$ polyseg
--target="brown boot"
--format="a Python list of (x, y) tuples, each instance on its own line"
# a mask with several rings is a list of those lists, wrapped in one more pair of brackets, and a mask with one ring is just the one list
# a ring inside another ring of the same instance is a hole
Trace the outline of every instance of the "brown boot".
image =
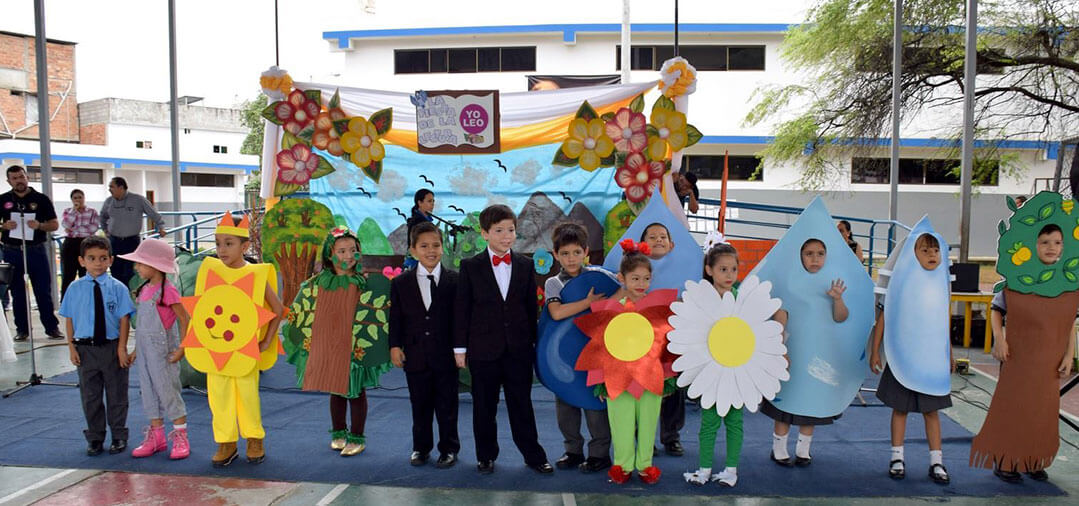
[(228, 442), (224, 443), (219, 443), (218, 448), (212, 459), (213, 466), (218, 468), (228, 466), (236, 458), (238, 454), (236, 442)]
[(247, 438), (246, 453), (249, 464), (260, 464), (265, 458), (265, 454), (263, 446), (263, 439), (257, 438)]

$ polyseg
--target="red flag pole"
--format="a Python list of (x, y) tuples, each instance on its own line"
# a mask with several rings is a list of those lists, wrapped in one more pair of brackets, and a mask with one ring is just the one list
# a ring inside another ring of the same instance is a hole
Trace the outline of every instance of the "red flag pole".
[(718, 218), (718, 229), (720, 233), (725, 233), (725, 217), (727, 201), (728, 174), (729, 168), (728, 164), (729, 158), (729, 153), (725, 149), (721, 189), (721, 201), (720, 210)]

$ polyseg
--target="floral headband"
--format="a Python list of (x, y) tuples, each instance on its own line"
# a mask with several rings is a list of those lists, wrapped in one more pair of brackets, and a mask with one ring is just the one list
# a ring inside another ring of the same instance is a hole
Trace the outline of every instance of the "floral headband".
[(642, 241), (640, 242), (635, 242), (631, 237), (623, 240), (619, 243), (623, 250), (624, 254), (635, 253), (639, 253), (646, 256), (650, 255), (650, 246), (646, 243)]

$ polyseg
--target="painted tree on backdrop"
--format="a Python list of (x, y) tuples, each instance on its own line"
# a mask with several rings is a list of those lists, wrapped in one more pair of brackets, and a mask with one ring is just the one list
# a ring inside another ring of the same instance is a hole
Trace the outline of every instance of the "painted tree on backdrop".
[[(780, 53), (790, 70), (807, 73), (805, 83), (761, 89), (744, 121), (749, 125), (774, 122), (775, 142), (762, 151), (763, 163), (796, 162), (804, 167), (801, 183), (806, 189), (818, 189), (845, 175), (839, 162), (880, 149), (874, 140), (890, 133), (893, 0), (818, 0), (805, 22), (788, 31)], [(985, 28), (978, 33), (978, 87), (975, 92), (977, 138), (1061, 140), (1079, 133), (1079, 16), (1072, 0), (1010, 0), (1001, 2), (979, 2), (978, 25)], [(962, 124), (965, 1), (959, 0), (905, 0), (901, 94), (901, 115), (908, 120), (919, 113), (941, 118), (924, 137), (960, 140)], [(1003, 154), (992, 145), (976, 149), (975, 183), (992, 183), (1001, 175), (1013, 175), (1020, 169), (1016, 157)], [(959, 145), (941, 150), (940, 158), (957, 158)]]
[(276, 264), (282, 278), (281, 300), (293, 301), (301, 283), (311, 276), (319, 251), (328, 231), (334, 226), (334, 218), (332, 213), (325, 205), (309, 199), (284, 199), (266, 213), (261, 230), (263, 260)]

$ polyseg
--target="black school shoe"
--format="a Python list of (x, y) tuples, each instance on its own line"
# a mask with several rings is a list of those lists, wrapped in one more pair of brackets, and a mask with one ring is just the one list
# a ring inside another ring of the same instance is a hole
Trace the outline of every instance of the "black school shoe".
[(410, 456), (410, 464), (413, 466), (423, 466), (428, 460), (430, 454), (422, 453), (417, 451), (413, 451)]
[(127, 439), (113, 439), (111, 446), (110, 444), (109, 453), (112, 454), (117, 454), (122, 453), (126, 450), (127, 446)]
[(103, 442), (99, 441), (93, 441), (88, 444), (86, 452), (87, 456), (97, 456), (103, 453), (104, 449), (103, 446)]
[(789, 457), (781, 459), (775, 457), (774, 450), (770, 454), (770, 459), (778, 465), (785, 467), (790, 467), (793, 465)]
[(435, 466), (442, 469), (453, 467), (456, 463), (458, 459), (457, 454), (452, 452), (440, 454)]
[(668, 455), (678, 457), (683, 456), (685, 452), (683, 447), (679, 441), (674, 441), (669, 443), (664, 444), (665, 453)]
[(796, 457), (794, 463), (795, 466), (800, 467), (806, 467), (810, 465), (812, 461), (812, 457)]
[(492, 474), (495, 469), (495, 464), (494, 460), (486, 460), (484, 461), (480, 461), (477, 465), (477, 469), (480, 474)]
[(564, 470), (574, 468), (584, 463), (586, 459), (583, 454), (573, 453), (567, 452), (554, 463), (558, 469)]
[(588, 457), (586, 461), (582, 463), (578, 466), (579, 471), (586, 474), (595, 473), (610, 468), (612, 465), (612, 460), (608, 457), (601, 458), (597, 457)]
[(1047, 471), (1041, 470), (1026, 473), (1028, 477), (1036, 481), (1042, 482), (1047, 481), (1049, 477)]
[(537, 464), (526, 464), (528, 467), (539, 474), (550, 474), (554, 473), (554, 467), (549, 464), (549, 463), (545, 461)]
[[(889, 477), (895, 480), (901, 480), (905, 478), (905, 465), (903, 459), (895, 459), (890, 462), (889, 467)], [(900, 464), (900, 467), (896, 468), (895, 464)]]
[[(950, 478), (945, 467), (941, 464), (933, 464), (929, 467), (928, 474), (932, 481), (938, 484), (943, 484), (945, 485), (950, 483)], [(936, 471), (939, 466), (939, 472)]]
[(1023, 481), (1022, 475), (1020, 473), (1013, 471), (1003, 471), (998, 468), (994, 468), (994, 475), (1004, 482), (1016, 484)]

